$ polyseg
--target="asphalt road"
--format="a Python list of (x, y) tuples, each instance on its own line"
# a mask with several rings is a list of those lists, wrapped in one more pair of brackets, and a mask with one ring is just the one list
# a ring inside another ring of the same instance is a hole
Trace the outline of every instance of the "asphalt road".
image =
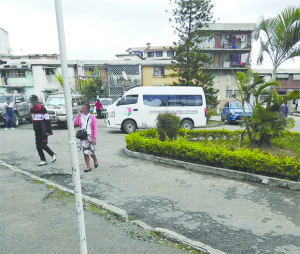
[[(23, 175), (12, 171), (0, 165), (0, 198), (1, 202), (0, 223), (0, 253), (7, 254), (14, 254), (18, 253), (27, 254), (49, 254), (53, 253), (70, 254), (79, 253), (79, 242), (76, 216), (74, 210), (74, 206), (73, 199), (61, 196), (57, 197), (54, 189), (50, 189), (44, 184), (37, 184)], [(118, 253), (123, 254), (142, 253), (155, 254), (159, 253), (174, 254), (187, 253), (174, 247), (157, 244), (152, 242), (138, 240), (130, 237), (124, 230), (119, 227), (112, 225), (107, 219), (100, 215), (85, 210), (85, 220), (87, 236), (87, 245), (89, 254), (107, 254)]]
[[(194, 240), (198, 240), (215, 248), (231, 254), (276, 253), (283, 253), (296, 254), (300, 253), (300, 215), (299, 211), (300, 205), (299, 193), (292, 191), (258, 184), (240, 181), (209, 175), (190, 172), (182, 169), (127, 157), (121, 152), (124, 145), (124, 136), (120, 131), (107, 129), (103, 121), (98, 120), (99, 134), (97, 148), (97, 155), (100, 163), (100, 167), (87, 174), (82, 174), (83, 193), (99, 198), (126, 210), (133, 218), (142, 220), (154, 227), (164, 227), (184, 235)], [(5, 132), (0, 128), (1, 147), (0, 159), (10, 164), (14, 164), (23, 169), (36, 175), (41, 176), (68, 187), (72, 187), (70, 163), (67, 142), (67, 131), (58, 127), (54, 127), (54, 136), (50, 137), (50, 146), (58, 155), (58, 161), (41, 168), (36, 167), (39, 160), (34, 144), (32, 126), (28, 124), (22, 124), (18, 129)], [(85, 169), (83, 156), (79, 154), (81, 171)], [(296, 130), (300, 130), (300, 123), (297, 118)], [(240, 127), (233, 125), (225, 128), (233, 129)]]

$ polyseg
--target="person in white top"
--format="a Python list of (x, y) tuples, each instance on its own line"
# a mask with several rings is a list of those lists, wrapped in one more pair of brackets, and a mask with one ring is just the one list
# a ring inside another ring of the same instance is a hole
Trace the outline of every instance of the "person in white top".
[(11, 101), (11, 98), (9, 97), (7, 97), (7, 100), (4, 104), (4, 106), (6, 110), (6, 125), (4, 130), (8, 130), (8, 124), (10, 118), (11, 121), (11, 127), (12, 131), (14, 129), (13, 126), (13, 119), (14, 109), (14, 105)]

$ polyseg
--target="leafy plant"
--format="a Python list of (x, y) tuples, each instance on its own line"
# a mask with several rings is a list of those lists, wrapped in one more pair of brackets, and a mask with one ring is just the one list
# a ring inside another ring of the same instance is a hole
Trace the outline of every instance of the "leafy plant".
[[(272, 80), (276, 80), (276, 73), (279, 66), (286, 61), (295, 57), (300, 56), (300, 8), (298, 7), (291, 7), (284, 10), (279, 14), (275, 17), (266, 19), (262, 16), (259, 22), (256, 27), (254, 34), (255, 40), (260, 40), (260, 51), (257, 62), (260, 64), (264, 61), (265, 55), (269, 56), (272, 62), (273, 66)], [(272, 93), (272, 87), (269, 93)]]
[(205, 93), (207, 105), (213, 108), (217, 106), (218, 102), (217, 96), (218, 90), (214, 89), (214, 77), (212, 74), (205, 71), (205, 65), (213, 63), (213, 58), (202, 52), (204, 51), (199, 46), (205, 36), (213, 37), (208, 28), (208, 23), (213, 19), (212, 11), (213, 5), (211, 4), (211, 0), (171, 0), (170, 3), (176, 5), (173, 9), (173, 20), (171, 17), (169, 22), (174, 22), (173, 28), (179, 37), (179, 41), (174, 43), (174, 48), (172, 48), (175, 52), (173, 65), (168, 68), (173, 72), (165, 76), (168, 76), (177, 79), (170, 85), (181, 86), (202, 86)]
[(54, 71), (54, 74), (56, 79), (61, 85), (63, 88), (63, 79), (62, 74), (57, 71)]
[[(294, 119), (283, 117), (281, 106), (286, 102), (297, 99), (300, 99), (299, 93), (295, 91), (288, 93), (284, 96), (278, 95), (274, 90), (268, 97), (265, 101), (257, 103), (253, 110), (252, 123), (252, 129), (253, 133), (252, 136), (255, 141), (257, 145), (268, 144), (266, 145), (271, 145), (271, 140), (282, 135), (282, 131), (288, 130), (294, 127)], [(268, 102), (266, 108), (262, 107), (262, 103)]]
[(170, 113), (165, 113), (167, 114), (159, 114), (157, 117), (157, 125), (156, 123), (157, 131), (158, 135), (160, 140), (164, 141), (169, 139), (172, 140), (176, 138), (179, 130), (180, 128), (180, 124), (181, 122), (179, 117), (175, 115)]

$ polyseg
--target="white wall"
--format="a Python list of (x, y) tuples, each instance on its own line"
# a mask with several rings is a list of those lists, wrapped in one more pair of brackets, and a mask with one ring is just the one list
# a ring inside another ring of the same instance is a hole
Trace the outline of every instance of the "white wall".
[(8, 33), (0, 28), (0, 55), (9, 55), (10, 53), (10, 47), (9, 42)]
[[(43, 67), (45, 66), (32, 66), (33, 83), (34, 87), (34, 93), (38, 96), (40, 101), (44, 101), (45, 100), (43, 91), (48, 90), (63, 90), (63, 89), (60, 84), (56, 79), (54, 75), (46, 75), (45, 69)], [(70, 85), (71, 91), (75, 91), (75, 74), (74, 67), (69, 67), (68, 69), (69, 73)], [(56, 71), (60, 73), (61, 73), (61, 68), (57, 66)]]

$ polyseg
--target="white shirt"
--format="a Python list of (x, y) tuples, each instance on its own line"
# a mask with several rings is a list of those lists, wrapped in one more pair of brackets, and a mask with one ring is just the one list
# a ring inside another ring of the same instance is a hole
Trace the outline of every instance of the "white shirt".
[(5, 102), (4, 105), (4, 107), (8, 106), (10, 108), (11, 107), (12, 109), (14, 105), (11, 101), (10, 103)]
[[(87, 134), (90, 135), (91, 135), (91, 119), (90, 119), (88, 118), (92, 115), (89, 113), (87, 115), (83, 114), (81, 114), (81, 129), (85, 129), (87, 130)], [(89, 119), (88, 126), (86, 126), (88, 119)]]

